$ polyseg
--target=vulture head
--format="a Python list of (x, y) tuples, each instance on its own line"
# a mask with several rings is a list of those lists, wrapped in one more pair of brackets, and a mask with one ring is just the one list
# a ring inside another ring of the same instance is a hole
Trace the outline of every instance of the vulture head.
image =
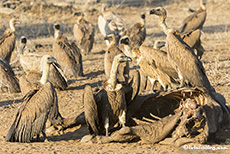
[(42, 72), (42, 76), (40, 81), (43, 86), (48, 80), (48, 78), (50, 70), (50, 65), (54, 63), (55, 64), (57, 64), (57, 62), (55, 58), (49, 55), (44, 55), (41, 60), (40, 64), (41, 68), (40, 66)]
[(162, 21), (166, 21), (165, 20), (167, 16), (167, 13), (165, 9), (161, 7), (156, 7), (158, 8), (155, 8), (151, 10), (150, 10), (149, 14), (154, 14), (158, 16), (159, 16), (159, 19), (160, 17)]
[(10, 21), (10, 29), (13, 31), (15, 31), (15, 25), (20, 24), (20, 21), (14, 18), (13, 17)]
[(132, 47), (131, 40), (129, 36), (123, 36), (120, 40), (120, 44), (123, 45), (124, 45), (124, 51), (123, 51), (125, 55), (129, 57), (133, 57), (132, 51)]
[(20, 39), (19, 49), (18, 53), (22, 55), (23, 55), (25, 47), (26, 47), (27, 42), (27, 38), (24, 36), (23, 35)]

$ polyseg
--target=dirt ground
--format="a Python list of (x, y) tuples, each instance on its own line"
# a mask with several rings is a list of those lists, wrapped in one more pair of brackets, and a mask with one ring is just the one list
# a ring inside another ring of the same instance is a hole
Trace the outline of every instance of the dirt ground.
[[(22, 101), (22, 97), (20, 93), (0, 93), (0, 153), (55, 153), (130, 153), (201, 153), (230, 153), (230, 127), (222, 128), (218, 136), (218, 139), (202, 146), (204, 147), (226, 148), (223, 150), (214, 150), (209, 148), (208, 150), (196, 149), (189, 149), (185, 150), (183, 147), (165, 146), (157, 144), (146, 144), (141, 142), (98, 144), (81, 143), (80, 140), (83, 136), (88, 134), (86, 126), (82, 125), (66, 129), (63, 134), (58, 134), (57, 132), (47, 133), (48, 137), (52, 142), (13, 143), (5, 142), (5, 137), (13, 121), (19, 107)], [(202, 43), (206, 50), (202, 59), (207, 75), (215, 89), (226, 98), (227, 105), (230, 107), (230, 36), (230, 1), (224, 0), (209, 0), (207, 6), (207, 18), (203, 28)], [(72, 31), (73, 24), (76, 22), (77, 14), (82, 7), (59, 6), (49, 5), (40, 5), (38, 0), (36, 4), (30, 3), (27, 5), (22, 5), (14, 10), (17, 12), (9, 15), (4, 14), (0, 14), (0, 34), (2, 34), (7, 26), (9, 19), (14, 16), (18, 17), (22, 21), (21, 25), (16, 28), (17, 42), (22, 35), (28, 36), (28, 48), (39, 54), (52, 54), (53, 31), (52, 24), (58, 22), (63, 28), (63, 33), (70, 39), (74, 39)], [(59, 110), (63, 117), (74, 117), (82, 112), (84, 107), (82, 101), (82, 96), (85, 85), (89, 85), (93, 88), (101, 86), (104, 79), (104, 60), (103, 62), (104, 53), (107, 47), (97, 27), (97, 19), (100, 13), (100, 5), (90, 5), (85, 7), (86, 18), (94, 24), (96, 30), (94, 47), (91, 54), (83, 57), (83, 66), (85, 77), (80, 77), (76, 79), (70, 79), (70, 84), (67, 90), (61, 91), (57, 91), (58, 95)], [(169, 27), (178, 28), (180, 27), (183, 19), (190, 14), (185, 8), (193, 8), (195, 9), (199, 7), (199, 0), (176, 0), (172, 1), (164, 1), (164, 3), (154, 3), (154, 5), (142, 4), (138, 6), (122, 5), (114, 5), (111, 7), (118, 15), (124, 19), (127, 29), (139, 20), (140, 13), (148, 12), (151, 8), (161, 5), (165, 7), (168, 13), (167, 23)], [(165, 40), (165, 35), (161, 30), (157, 22), (157, 17), (147, 15), (146, 19), (147, 37), (144, 44), (152, 47), (155, 40)], [(15, 63), (13, 69), (18, 76), (22, 75), (22, 71), (18, 67), (18, 63)], [(11, 62), (17, 58), (14, 52)], [(195, 144), (196, 148), (201, 145)]]

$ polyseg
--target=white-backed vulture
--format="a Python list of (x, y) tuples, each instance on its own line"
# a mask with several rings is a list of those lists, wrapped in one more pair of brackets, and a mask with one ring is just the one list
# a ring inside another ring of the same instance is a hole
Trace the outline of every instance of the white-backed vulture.
[(18, 80), (15, 75), (9, 63), (5, 60), (1, 58), (0, 59), (0, 91), (3, 92), (8, 92), (13, 93), (20, 92), (20, 89), (19, 85)]
[(21, 91), (23, 96), (31, 89), (38, 89), (40, 86), (40, 82), (39, 82), (42, 76), (44, 76), (44, 67), (45, 59), (52, 59), (53, 62), (48, 65), (47, 66), (49, 70), (48, 74), (48, 81), (51, 82), (54, 87), (62, 90), (67, 88), (68, 87), (67, 80), (62, 72), (58, 63), (57, 63), (55, 58), (49, 55), (43, 55), (41, 58), (39, 64), (38, 62), (39, 68), (39, 70), (31, 70), (31, 71), (27, 73), (26, 78), (24, 76), (20, 77), (19, 82), (22, 89)]
[(132, 43), (130, 38), (127, 36), (123, 36), (120, 43), (125, 45), (124, 46), (124, 51), (125, 55), (131, 57), (136, 60), (137, 63), (146, 74), (147, 74), (151, 81), (152, 85), (154, 85), (155, 81), (159, 81), (165, 91), (166, 90), (172, 88), (174, 88), (174, 84), (172, 81), (174, 80), (173, 75), (169, 74), (169, 70), (175, 71), (174, 70), (170, 65), (167, 58), (167, 53), (164, 52), (159, 50), (153, 49), (150, 48), (142, 45), (140, 48), (136, 47), (132, 47)]
[[(43, 64), (42, 68), (43, 70), (43, 74), (39, 81), (35, 79), (34, 83), (31, 83), (32, 79), (29, 81), (26, 79), (24, 79), (24, 83), (21, 86), (22, 89), (28, 88), (28, 91), (24, 97), (24, 100), (22, 104), (19, 108), (14, 121), (6, 137), (6, 141), (15, 142), (31, 142), (31, 141), (35, 135), (38, 138), (41, 131), (45, 139), (46, 138), (45, 129), (45, 125), (48, 118), (52, 124), (55, 125), (61, 124), (63, 119), (60, 114), (58, 110), (57, 95), (52, 83), (47, 82), (49, 73), (49, 68), (51, 63), (56, 62), (51, 56), (47, 56), (42, 58)], [(31, 89), (26, 85), (31, 85), (37, 83), (37, 89)]]
[(10, 20), (10, 28), (6, 29), (4, 33), (0, 38), (0, 58), (5, 59), (9, 64), (10, 62), (11, 56), (13, 51), (15, 47), (15, 25), (21, 22), (19, 22), (19, 21), (13, 18), (13, 19)]
[(74, 24), (73, 30), (74, 36), (76, 40), (78, 46), (83, 54), (89, 54), (89, 53), (93, 47), (94, 39), (94, 30), (95, 32), (93, 25), (84, 19), (84, 17), (80, 16), (82, 17), (79, 17), (76, 24)]
[[(119, 54), (122, 54), (122, 52), (118, 47), (118, 45), (116, 45), (115, 35), (113, 34), (111, 34), (104, 38), (104, 39), (109, 41), (110, 43), (110, 44), (105, 54), (104, 61), (104, 65), (105, 73), (107, 80), (110, 76), (110, 74), (112, 66), (113, 61), (115, 56)], [(129, 62), (125, 62), (127, 63), (121, 63), (118, 68), (117, 79), (119, 83), (127, 83), (129, 78)]]
[(142, 14), (141, 17), (141, 21), (132, 26), (131, 28), (126, 31), (126, 35), (129, 36), (132, 42), (132, 46), (135, 47), (133, 46), (137, 46), (137, 47), (142, 45), (146, 37), (145, 19), (145, 14)]
[(200, 0), (200, 8), (191, 15), (184, 19), (182, 27), (180, 29), (180, 33), (187, 33), (191, 31), (193, 31), (199, 29), (201, 30), (203, 27), (204, 21), (205, 23), (207, 13), (206, 12), (206, 6), (207, 0)]
[(68, 40), (65, 36), (60, 34), (60, 27), (59, 23), (54, 25), (55, 33), (54, 35), (55, 39), (53, 44), (53, 48), (54, 56), (58, 62), (61, 66), (65, 75), (68, 77), (74, 77), (83, 76), (83, 72), (82, 57), (80, 50), (75, 43), (72, 42)]
[(83, 97), (85, 112), (85, 117), (89, 132), (91, 134), (95, 135), (102, 134), (105, 129), (106, 131), (106, 136), (110, 135), (109, 134), (109, 128), (113, 127), (118, 121), (123, 126), (124, 126), (126, 122), (126, 104), (125, 91), (122, 85), (117, 83), (117, 73), (119, 64), (123, 62), (131, 61), (132, 60), (128, 57), (124, 56), (120, 54), (116, 56), (115, 55), (110, 75), (110, 78), (104, 82), (103, 87), (105, 87), (101, 90), (95, 95), (94, 96), (91, 87), (87, 85), (85, 88), (84, 97)]
[[(101, 15), (98, 18), (98, 23), (99, 29), (102, 35), (105, 37), (110, 34), (115, 34), (116, 39), (116, 43), (118, 44), (120, 37), (121, 36), (122, 36), (125, 30), (125, 25), (123, 19), (117, 16), (114, 12), (110, 10), (106, 10), (107, 5), (102, 5), (101, 11)], [(109, 43), (110, 42), (106, 41), (106, 44), (109, 45)]]
[[(27, 40), (25, 36), (22, 36), (20, 41), (18, 55), (19, 53), (19, 60), (22, 67), (26, 74), (31, 74), (32, 71), (34, 73), (32, 74), (37, 74), (38, 76), (42, 76), (41, 61), (43, 57), (50, 56), (48, 55), (41, 55), (30, 53), (25, 53), (25, 49)], [(67, 88), (68, 86), (67, 80), (62, 70), (60, 65), (56, 62), (57, 63), (52, 63), (50, 67), (50, 71), (48, 79), (53, 85), (56, 88), (63, 90)], [(50, 58), (53, 58), (51, 55)]]
[(166, 10), (165, 9), (161, 7), (157, 7), (157, 8), (151, 10), (149, 14), (154, 14), (158, 16), (160, 20), (160, 24), (164, 32), (167, 36), (166, 40), (166, 44), (168, 56), (168, 58), (174, 68), (178, 71), (178, 75), (180, 79), (181, 86), (184, 85), (195, 86), (199, 87), (203, 89), (210, 94), (210, 96), (218, 102), (225, 110), (229, 117), (230, 117), (230, 115), (228, 109), (224, 106), (225, 102), (223, 102), (219, 100), (215, 92), (215, 90), (211, 85), (206, 75), (206, 73), (202, 63), (195, 54), (192, 48), (183, 41), (181, 37), (179, 32), (177, 30), (171, 29), (166, 25), (165, 21), (167, 14)]
[[(195, 29), (197, 30), (191, 30), (188, 32), (180, 33), (180, 36), (186, 44), (190, 46), (192, 49), (196, 49), (198, 58), (200, 58), (201, 59), (203, 54), (205, 50), (201, 44), (201, 39), (200, 41), (201, 34), (201, 30), (199, 29)], [(166, 18), (167, 14), (162, 14), (162, 16), (162, 20), (165, 18), (164, 21)], [(150, 10), (150, 14), (152, 14), (155, 12), (151, 12)], [(166, 16), (164, 17), (163, 17), (164, 16)]]

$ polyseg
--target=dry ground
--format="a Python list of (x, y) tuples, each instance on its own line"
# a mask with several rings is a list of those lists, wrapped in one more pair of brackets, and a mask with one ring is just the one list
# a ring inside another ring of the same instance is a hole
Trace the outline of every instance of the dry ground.
[[(48, 138), (54, 142), (45, 143), (41, 142), (25, 143), (8, 143), (4, 141), (4, 137), (7, 133), (14, 119), (22, 98), (20, 93), (15, 94), (1, 93), (0, 96), (0, 153), (92, 153), (186, 153), (230, 153), (230, 145), (224, 145), (230, 141), (230, 129), (225, 127), (219, 137), (221, 139), (208, 146), (221, 147), (225, 147), (229, 150), (184, 150), (183, 147), (177, 148), (170, 146), (165, 146), (154, 144), (145, 144), (141, 142), (126, 143), (94, 144), (86, 144), (80, 143), (80, 139), (87, 134), (86, 126), (78, 126), (65, 130), (64, 134), (60, 135), (56, 132), (48, 133)], [(202, 40), (203, 45), (206, 50), (202, 59), (209, 78), (216, 91), (222, 94), (226, 99), (228, 107), (230, 104), (230, 48), (230, 2), (226, 0), (210, 0), (207, 6), (208, 15), (203, 29)], [(73, 39), (72, 27), (78, 16), (73, 16), (74, 12), (79, 12), (79, 8), (59, 7), (52, 6), (48, 7), (39, 5), (39, 3), (22, 7), (18, 7), (16, 15), (1, 15), (0, 35), (8, 25), (8, 20), (13, 16), (18, 16), (23, 23), (17, 29), (17, 41), (23, 34), (29, 38), (28, 45), (30, 49), (34, 49), (36, 53), (43, 54), (52, 54), (53, 31), (52, 26), (54, 22), (62, 23), (64, 32), (70, 39)], [(98, 32), (97, 23), (97, 18), (100, 10), (98, 5), (86, 6), (86, 11), (88, 20), (92, 22), (96, 28), (95, 43), (91, 54), (83, 57), (83, 64), (85, 77), (76, 79), (72, 79), (68, 89), (64, 91), (58, 91), (59, 107), (61, 114), (65, 117), (73, 117), (82, 112), (83, 110), (82, 96), (85, 85), (88, 84), (93, 88), (101, 85), (104, 78), (103, 63), (104, 50), (107, 50), (102, 35)], [(179, 28), (183, 19), (191, 13), (184, 10), (185, 7), (198, 8), (199, 4), (199, 0), (185, 0), (179, 3), (179, 0), (167, 1), (162, 4), (168, 12), (168, 17), (167, 22), (170, 27)], [(122, 5), (116, 9), (117, 5), (112, 7), (117, 14), (124, 19), (127, 28), (137, 22), (141, 13), (146, 12), (156, 6), (156, 2), (154, 6), (143, 4), (137, 7)], [(164, 40), (165, 36), (161, 31), (157, 23), (157, 18), (154, 16), (147, 16), (146, 21), (148, 34), (144, 45), (153, 46), (153, 42), (159, 39)], [(17, 68), (17, 63), (14, 68), (17, 75), (21, 75), (22, 71)], [(15, 52), (11, 61), (15, 61)], [(42, 45), (41, 47), (35, 48), (36, 45)]]

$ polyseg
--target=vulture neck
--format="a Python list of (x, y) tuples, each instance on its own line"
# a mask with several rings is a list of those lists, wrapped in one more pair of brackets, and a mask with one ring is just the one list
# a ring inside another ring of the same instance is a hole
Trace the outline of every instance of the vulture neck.
[(55, 30), (55, 33), (54, 36), (56, 40), (60, 35), (60, 30)]
[(18, 51), (19, 55), (23, 55), (24, 54), (24, 50), (26, 46), (25, 44), (21, 44), (19, 47), (19, 49), (18, 50), (20, 51)]
[(145, 19), (141, 18), (141, 22), (140, 22), (143, 27), (145, 26)]
[(205, 5), (202, 1), (200, 4), (201, 11), (202, 10), (204, 10), (205, 12), (206, 8), (206, 3)]
[(43, 86), (48, 80), (50, 65), (51, 64), (46, 63), (44, 65), (43, 63), (42, 70), (42, 76), (40, 82)]
[(173, 30), (171, 29), (167, 26), (165, 22), (166, 18), (166, 16), (161, 16), (159, 17), (160, 21), (160, 25), (163, 29), (164, 33), (167, 35)]
[(113, 91), (116, 87), (117, 81), (117, 77), (118, 67), (120, 63), (119, 63), (117, 59), (114, 59), (113, 63), (112, 64), (110, 75), (108, 82), (112, 87)]
[(10, 22), (10, 28), (14, 33), (15, 31), (15, 26), (13, 22)]
[(129, 57), (133, 57), (133, 55), (131, 51), (132, 50), (131, 46), (125, 45), (124, 48), (124, 54)]

